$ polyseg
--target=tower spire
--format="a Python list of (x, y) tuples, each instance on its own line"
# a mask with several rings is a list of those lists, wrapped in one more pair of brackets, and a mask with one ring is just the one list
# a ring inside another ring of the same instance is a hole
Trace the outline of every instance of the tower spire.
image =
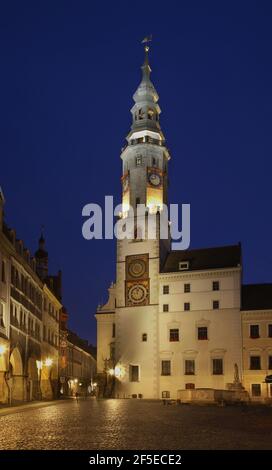
[(131, 131), (127, 137), (128, 143), (138, 138), (143, 138), (147, 136), (164, 142), (164, 137), (159, 124), (159, 116), (161, 111), (158, 103), (159, 97), (155, 88), (150, 78), (151, 69), (149, 61), (149, 53), (150, 47), (149, 45), (152, 40), (152, 35), (151, 35), (144, 38), (142, 42), (144, 45), (144, 50), (145, 56), (143, 65), (141, 66), (142, 74), (142, 79), (136, 91), (133, 96), (133, 99), (135, 103), (131, 110), (132, 116), (132, 122)]

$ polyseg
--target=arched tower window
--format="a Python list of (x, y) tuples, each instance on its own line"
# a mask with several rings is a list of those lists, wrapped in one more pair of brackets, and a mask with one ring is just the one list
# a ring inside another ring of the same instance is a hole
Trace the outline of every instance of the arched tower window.
[(144, 114), (142, 109), (140, 107), (138, 114), (139, 120), (143, 120), (144, 118)]
[(148, 114), (147, 112), (148, 119), (152, 120), (154, 116), (154, 112), (153, 109), (149, 108), (151, 109), (148, 109)]

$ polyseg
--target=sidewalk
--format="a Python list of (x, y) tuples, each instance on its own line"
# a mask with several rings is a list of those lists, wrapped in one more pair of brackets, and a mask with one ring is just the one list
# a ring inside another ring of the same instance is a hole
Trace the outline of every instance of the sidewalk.
[(43, 401), (27, 402), (19, 404), (9, 405), (3, 404), (5, 405), (0, 405), (0, 417), (3, 416), (20, 412), (27, 411), (27, 410), (41, 408), (53, 405), (67, 402), (67, 400), (63, 399), (59, 400)]

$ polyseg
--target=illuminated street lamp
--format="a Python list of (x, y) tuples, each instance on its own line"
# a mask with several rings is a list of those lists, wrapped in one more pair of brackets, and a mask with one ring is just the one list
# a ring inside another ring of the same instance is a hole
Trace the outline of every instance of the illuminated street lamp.
[(6, 354), (4, 353), (7, 351), (7, 347), (3, 344), (0, 344), (0, 355)]
[(51, 367), (53, 363), (53, 360), (52, 359), (48, 357), (49, 358), (46, 358), (44, 363), (46, 367)]

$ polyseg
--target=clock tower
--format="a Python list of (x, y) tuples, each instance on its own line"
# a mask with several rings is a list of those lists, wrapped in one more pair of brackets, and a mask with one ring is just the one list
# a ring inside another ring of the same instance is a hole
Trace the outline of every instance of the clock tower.
[[(133, 97), (134, 104), (131, 110), (132, 116), (132, 126), (127, 138), (127, 145), (121, 152), (122, 166), (121, 186), (122, 190), (122, 217), (124, 224), (132, 222), (133, 234), (130, 238), (117, 241), (117, 257), (115, 317), (115, 333), (114, 362), (119, 373), (115, 388), (115, 396), (124, 397), (132, 397), (157, 398), (159, 385), (158, 360), (159, 329), (158, 324), (158, 298), (159, 292), (158, 277), (163, 260), (170, 247), (170, 238), (160, 241), (160, 215), (167, 204), (168, 168), (169, 154), (159, 120), (161, 110), (158, 104), (158, 95), (150, 77), (151, 69), (149, 63), (149, 47), (145, 44), (145, 59), (142, 67), (142, 79)], [(156, 231), (152, 239), (148, 239), (148, 217), (150, 213), (157, 221)], [(140, 205), (145, 208), (142, 215), (137, 217), (136, 212)], [(134, 215), (130, 214), (129, 207), (133, 207)]]

